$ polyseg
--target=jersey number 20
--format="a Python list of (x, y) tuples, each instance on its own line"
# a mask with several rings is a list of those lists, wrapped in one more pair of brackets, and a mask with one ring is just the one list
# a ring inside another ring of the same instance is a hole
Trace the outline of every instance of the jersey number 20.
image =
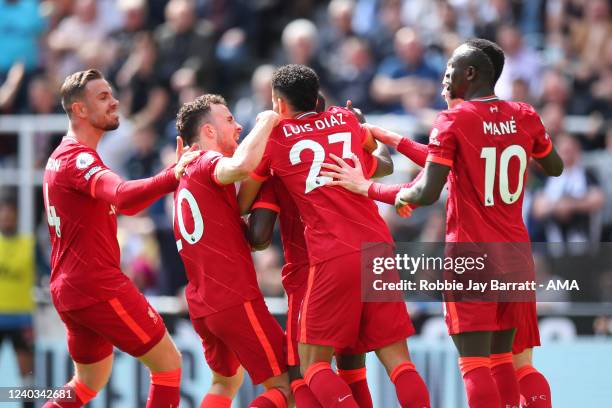
[[(196, 200), (192, 193), (188, 189), (184, 188), (178, 192), (176, 203), (174, 210), (175, 217), (178, 221), (178, 225), (181, 236), (186, 242), (192, 245), (198, 242), (202, 238), (203, 234), (204, 225), (202, 216)], [(184, 200), (186, 200), (194, 223), (194, 229), (191, 233), (187, 231), (184, 223), (182, 211), (182, 204)], [(183, 245), (181, 239), (176, 241), (178, 252), (182, 249)]]
[[(512, 204), (516, 202), (520, 196), (523, 189), (524, 175), (527, 164), (527, 154), (521, 145), (510, 145), (501, 152), (499, 163), (499, 192), (503, 202), (507, 204)], [(492, 206), (495, 204), (493, 191), (497, 164), (497, 147), (482, 147), (480, 158), (485, 159), (484, 201), (484, 206)], [(518, 174), (518, 184), (516, 189), (512, 194), (509, 190), (508, 176), (508, 168), (510, 159), (514, 157), (518, 158), (520, 166)]]

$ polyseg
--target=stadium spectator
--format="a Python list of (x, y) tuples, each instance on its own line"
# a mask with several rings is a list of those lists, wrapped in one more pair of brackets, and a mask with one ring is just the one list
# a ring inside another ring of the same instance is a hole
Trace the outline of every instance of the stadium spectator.
[(326, 75), (326, 71), (320, 61), (317, 53), (319, 45), (319, 33), (317, 27), (310, 20), (304, 19), (297, 19), (288, 24), (284, 29), (281, 37), (283, 54), (277, 57), (277, 61), (279, 65), (286, 64), (299, 64), (306, 65), (310, 67), (320, 74), (320, 79), (323, 84), (327, 84)]
[(601, 57), (605, 51), (606, 44), (612, 36), (612, 23), (610, 20), (610, 8), (608, 0), (591, 0), (584, 3), (584, 18), (576, 21), (570, 25), (571, 39), (571, 43), (573, 50), (582, 69), (589, 71), (596, 70), (600, 65)]
[(555, 143), (565, 166), (563, 174), (559, 177), (548, 179), (543, 190), (535, 198), (533, 208), (533, 214), (536, 219), (544, 220), (546, 224), (546, 242), (561, 244), (555, 244), (550, 247), (553, 254), (559, 256), (563, 254), (583, 254), (592, 248), (592, 244), (600, 241), (601, 227), (601, 218), (599, 211), (603, 206), (605, 198), (599, 182), (593, 172), (585, 167), (581, 159), (582, 153), (579, 141), (573, 136), (566, 134), (562, 134), (556, 137)]
[(512, 83), (517, 79), (524, 79), (529, 85), (529, 90), (531, 95), (538, 95), (540, 83), (541, 57), (530, 47), (524, 43), (522, 34), (517, 27), (510, 25), (503, 25), (497, 31), (497, 41), (504, 51), (506, 56), (504, 67), (495, 89), (497, 95), (503, 99), (510, 99), (512, 95)]
[[(39, 115), (44, 114), (53, 114), (61, 112), (61, 107), (58, 103), (58, 97), (57, 88), (50, 78), (40, 75), (34, 77), (30, 82), (27, 89), (28, 101), (26, 113)], [(36, 157), (35, 168), (42, 169), (51, 152), (56, 148), (64, 134), (53, 132), (37, 131), (34, 138)]]
[(327, 70), (332, 70), (335, 64), (343, 63), (340, 53), (341, 48), (345, 40), (353, 36), (352, 21), (354, 14), (354, 7), (355, 5), (353, 0), (332, 0), (327, 9), (327, 16), (328, 22), (321, 27), (320, 38), (319, 55), (321, 59), (326, 65)]
[(57, 71), (52, 73), (57, 78), (63, 78), (71, 73), (87, 67), (86, 60), (96, 56), (105, 58), (102, 62), (108, 62), (112, 56), (112, 50), (108, 47), (101, 47), (112, 29), (106, 23), (98, 8), (98, 3), (93, 0), (76, 0), (74, 14), (63, 19), (55, 29), (48, 34), (48, 46), (51, 53), (50, 57), (54, 60), (51, 66)]
[(371, 91), (373, 99), (386, 107), (386, 111), (399, 113), (404, 112), (414, 112), (433, 105), (442, 75), (434, 69), (425, 57), (423, 45), (417, 33), (412, 29), (405, 27), (395, 33), (395, 55), (383, 60), (372, 83)]
[(143, 0), (117, 0), (117, 6), (123, 17), (123, 23), (121, 27), (110, 34), (110, 38), (114, 44), (115, 50), (111, 72), (113, 78), (118, 70), (126, 61), (133, 51), (137, 52), (135, 40), (138, 33), (146, 29), (147, 17), (147, 3)]
[(157, 70), (162, 80), (171, 82), (173, 90), (177, 93), (184, 87), (197, 85), (207, 90), (213, 89), (215, 82), (216, 62), (214, 54), (215, 44), (212, 24), (205, 20), (198, 20), (196, 15), (195, 2), (191, 0), (169, 0), (165, 10), (166, 22), (156, 28), (155, 37), (158, 48), (158, 59), (160, 63)]
[(42, 16), (36, 0), (0, 0), (0, 50), (0, 83), (4, 82), (14, 64), (18, 62), (23, 62), (26, 73), (30, 73), (39, 67), (40, 53), (39, 40), (46, 26), (45, 20)]
[(253, 73), (250, 84), (251, 88), (248, 96), (240, 98), (236, 104), (234, 110), (237, 122), (243, 124), (243, 135), (247, 135), (254, 125), (256, 117), (258, 113), (272, 108), (272, 88), (271, 83), (272, 77), (275, 67), (269, 64), (265, 64), (259, 66)]
[(605, 195), (605, 203), (602, 212), (602, 222), (603, 224), (601, 242), (612, 242), (612, 183), (609, 181), (612, 180), (612, 129), (608, 129), (606, 137), (606, 148), (588, 152), (585, 156), (584, 160), (587, 167), (593, 170), (598, 179), (602, 181), (601, 186)]
[(23, 81), (25, 72), (25, 65), (21, 62), (16, 62), (9, 70), (4, 80), (0, 80), (0, 112), (11, 112), (14, 108), (14, 104)]
[(403, 27), (401, 10), (402, 6), (401, 0), (382, 0), (379, 9), (377, 13), (372, 13), (371, 19), (373, 20), (372, 27), (365, 34), (375, 55), (376, 61), (381, 61), (388, 57), (394, 56), (394, 38), (397, 31)]
[(376, 67), (372, 57), (368, 43), (360, 38), (352, 37), (345, 40), (338, 51), (338, 62), (331, 67), (330, 72), (330, 91), (339, 104), (345, 103), (345, 101), (350, 100), (364, 112), (370, 112), (375, 109), (375, 105), (370, 95), (369, 86), (375, 74)]
[(117, 75), (116, 82), (120, 89), (119, 98), (124, 115), (130, 119), (136, 127), (148, 127), (162, 124), (162, 119), (169, 119), (171, 115), (166, 112), (169, 100), (168, 84), (161, 76), (156, 68), (159, 66), (157, 56), (156, 45), (150, 33), (145, 32), (137, 34), (134, 40), (135, 44), (134, 50), (120, 70)]
[[(14, 194), (3, 189), (0, 193), (0, 346), (6, 338), (10, 340), (15, 351), (22, 379), (22, 386), (33, 386), (34, 350), (33, 325), (33, 314), (35, 307), (32, 290), (34, 286), (35, 273), (34, 256), (34, 237), (27, 234), (19, 234), (17, 228), (17, 204)], [(25, 404), (26, 408), (34, 407), (33, 401)]]

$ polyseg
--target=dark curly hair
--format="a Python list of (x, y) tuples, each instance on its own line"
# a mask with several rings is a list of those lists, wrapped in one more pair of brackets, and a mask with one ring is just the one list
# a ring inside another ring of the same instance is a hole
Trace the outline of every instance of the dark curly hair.
[(182, 138), (186, 145), (190, 145), (197, 140), (199, 129), (211, 109), (211, 105), (215, 104), (219, 104), (227, 106), (227, 103), (222, 96), (215, 94), (205, 94), (198, 97), (191, 102), (184, 103), (177, 114), (176, 125), (178, 133)]
[(502, 72), (504, 66), (505, 60), (505, 56), (503, 51), (501, 47), (497, 44), (491, 41), (485, 39), (479, 38), (474, 38), (466, 41), (465, 44), (472, 47), (476, 48), (484, 52), (490, 60), (492, 64), (494, 72), (494, 82), (496, 83), (500, 76)]
[(288, 102), (294, 111), (299, 112), (315, 110), (317, 103), (319, 88), (319, 79), (314, 70), (304, 65), (290, 64), (278, 68), (274, 73), (272, 79), (272, 86), (273, 90), (283, 96)]

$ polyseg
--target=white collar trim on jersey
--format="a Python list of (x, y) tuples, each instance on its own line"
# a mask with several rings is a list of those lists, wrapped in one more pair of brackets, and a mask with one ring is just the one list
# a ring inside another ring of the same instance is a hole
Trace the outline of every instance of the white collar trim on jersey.
[(314, 111), (308, 111), (310, 112), (305, 112), (300, 114), (295, 117), (295, 119), (302, 119), (308, 116), (314, 115), (318, 113)]
[(472, 102), (476, 101), (477, 102), (490, 102), (499, 100), (499, 99), (496, 95), (492, 95), (492, 96), (477, 98), (471, 100)]

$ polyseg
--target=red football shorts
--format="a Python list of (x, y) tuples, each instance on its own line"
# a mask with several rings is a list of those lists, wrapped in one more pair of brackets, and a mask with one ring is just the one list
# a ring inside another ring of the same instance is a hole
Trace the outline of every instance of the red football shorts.
[(97, 362), (109, 356), (113, 351), (113, 345), (136, 358), (145, 354), (161, 340), (166, 332), (166, 327), (161, 317), (131, 282), (116, 297), (104, 302), (100, 302), (82, 309), (58, 312), (67, 329), (68, 350), (75, 363), (88, 364)]
[(287, 365), (292, 366), (300, 366), (300, 361), (298, 353), (298, 340), (299, 318), (300, 310), (306, 290), (306, 284), (288, 293), (288, 306), (286, 326)]
[(457, 302), (444, 302), (445, 318), (449, 334), (452, 335), (465, 332), (482, 331), (494, 331), (505, 330), (517, 327), (520, 316), (522, 312), (521, 303), (513, 302), (473, 302), (459, 301)]
[(536, 306), (536, 302), (526, 302), (518, 304), (521, 310), (521, 317), (518, 321), (518, 323), (512, 350), (513, 354), (518, 354), (524, 351), (525, 349), (540, 346), (540, 338)]
[(258, 384), (272, 377), (277, 376), (286, 371), (285, 336), (280, 326), (269, 312), (263, 298), (259, 298), (204, 317), (192, 319), (193, 327), (202, 340), (206, 360), (210, 368), (215, 372), (223, 376), (229, 377), (234, 376), (241, 364), (249, 374), (254, 384)]
[(361, 252), (355, 252), (311, 266), (309, 272), (305, 296), (301, 306), (298, 337), (300, 343), (332, 346), (343, 353), (345, 349), (351, 349), (345, 354), (355, 354), (375, 350), (404, 339), (414, 334), (414, 328), (411, 322), (404, 302), (361, 302)]

